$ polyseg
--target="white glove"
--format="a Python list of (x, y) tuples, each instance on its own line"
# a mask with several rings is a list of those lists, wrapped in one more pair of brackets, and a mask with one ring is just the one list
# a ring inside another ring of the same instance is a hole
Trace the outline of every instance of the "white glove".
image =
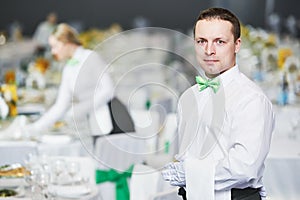
[(168, 164), (164, 167), (164, 169), (161, 173), (164, 179), (164, 180), (169, 181), (171, 185), (176, 186), (182, 187), (186, 185), (185, 174), (184, 165), (183, 161), (179, 161), (181, 162), (172, 162)]

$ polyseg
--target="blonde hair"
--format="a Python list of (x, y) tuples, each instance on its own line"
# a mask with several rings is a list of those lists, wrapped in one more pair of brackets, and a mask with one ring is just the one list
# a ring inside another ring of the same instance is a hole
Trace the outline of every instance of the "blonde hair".
[(78, 34), (76, 30), (67, 24), (65, 23), (60, 23), (62, 24), (58, 24), (51, 35), (55, 37), (58, 40), (64, 43), (70, 43), (78, 45), (81, 45), (81, 43), (78, 37)]

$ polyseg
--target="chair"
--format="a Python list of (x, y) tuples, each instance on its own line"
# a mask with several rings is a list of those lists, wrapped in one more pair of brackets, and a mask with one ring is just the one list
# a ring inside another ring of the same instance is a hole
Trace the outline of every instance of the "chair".
[(111, 114), (113, 128), (110, 134), (121, 133), (135, 132), (134, 124), (133, 120), (128, 111), (126, 107), (118, 98), (114, 97), (109, 103), (108, 105), (110, 110), (110, 116)]
[(28, 154), (37, 154), (37, 143), (28, 141), (1, 141), (0, 144), (0, 166), (7, 164), (19, 163), (23, 165), (24, 164), (26, 159), (27, 159)]
[(176, 187), (172, 187), (168, 182), (164, 181), (159, 170), (157, 170), (152, 167), (145, 165), (138, 164), (134, 166), (134, 168), (130, 182), (130, 200), (141, 200), (139, 199), (148, 200), (181, 200), (177, 193), (178, 193), (178, 188)]
[(172, 155), (175, 155), (177, 152), (178, 148), (177, 125), (177, 117), (175, 113), (168, 113), (165, 119), (165, 122), (162, 130), (160, 134), (160, 144), (162, 148), (164, 148), (165, 153)]
[[(92, 133), (95, 145), (96, 139), (100, 136), (102, 136), (108, 134), (114, 134), (130, 132), (134, 132), (135, 130), (133, 121), (125, 105), (116, 97), (114, 97), (108, 104), (108, 105), (104, 107), (99, 110), (99, 113), (95, 113), (95, 117), (91, 116), (89, 117), (89, 121), (90, 129)], [(105, 118), (109, 118), (110, 120), (102, 120)], [(107, 124), (105, 125), (99, 123), (103, 123), (103, 122)]]
[(176, 114), (174, 113), (168, 113), (162, 125), (162, 130), (159, 135), (157, 152), (154, 154), (148, 154), (146, 157), (146, 161), (147, 165), (151, 166), (157, 169), (161, 168), (174, 159), (174, 155), (178, 152), (178, 142), (177, 125), (177, 121)]
[[(136, 164), (143, 163), (146, 150), (145, 145), (145, 140), (138, 137), (136, 137), (136, 133), (132, 133), (107, 135), (99, 137), (96, 140), (94, 154), (94, 158), (97, 162), (97, 168), (102, 170), (106, 170), (113, 169), (118, 171), (122, 173), (126, 170), (132, 165)], [(105, 182), (98, 185), (99, 190), (102, 197), (106, 199), (115, 199), (115, 183), (109, 182)]]
[(148, 153), (151, 154), (155, 153), (157, 150), (158, 137), (160, 130), (160, 117), (158, 111), (148, 110), (133, 109), (129, 111), (133, 119), (137, 136), (145, 140), (147, 148)]
[(137, 163), (142, 163), (144, 160), (144, 156), (146, 152), (145, 143), (143, 139), (136, 137), (136, 133), (127, 133), (125, 134), (118, 134), (108, 135), (97, 138), (95, 146), (94, 155), (95, 158), (98, 163), (98, 167), (105, 169), (109, 169), (112, 168), (117, 170), (122, 171), (126, 170), (130, 165)]

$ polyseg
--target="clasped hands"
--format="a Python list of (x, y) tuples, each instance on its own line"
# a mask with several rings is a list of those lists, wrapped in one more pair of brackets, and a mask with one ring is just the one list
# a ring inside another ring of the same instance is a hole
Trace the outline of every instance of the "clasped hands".
[(175, 162), (171, 162), (164, 166), (164, 168), (161, 173), (165, 181), (169, 181), (172, 186), (175, 186), (184, 187), (186, 184), (185, 176), (184, 163), (183, 161), (179, 161)]

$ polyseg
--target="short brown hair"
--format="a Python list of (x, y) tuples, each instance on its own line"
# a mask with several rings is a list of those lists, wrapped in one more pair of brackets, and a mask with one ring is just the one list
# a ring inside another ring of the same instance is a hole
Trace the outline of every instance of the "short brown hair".
[(195, 31), (196, 25), (199, 20), (212, 19), (218, 19), (226, 21), (228, 21), (233, 25), (232, 32), (234, 36), (234, 38), (235, 42), (238, 38), (240, 38), (241, 31), (240, 30), (240, 24), (239, 20), (233, 13), (226, 9), (222, 8), (208, 8), (208, 9), (201, 11), (194, 25), (193, 32), (195, 37)]

